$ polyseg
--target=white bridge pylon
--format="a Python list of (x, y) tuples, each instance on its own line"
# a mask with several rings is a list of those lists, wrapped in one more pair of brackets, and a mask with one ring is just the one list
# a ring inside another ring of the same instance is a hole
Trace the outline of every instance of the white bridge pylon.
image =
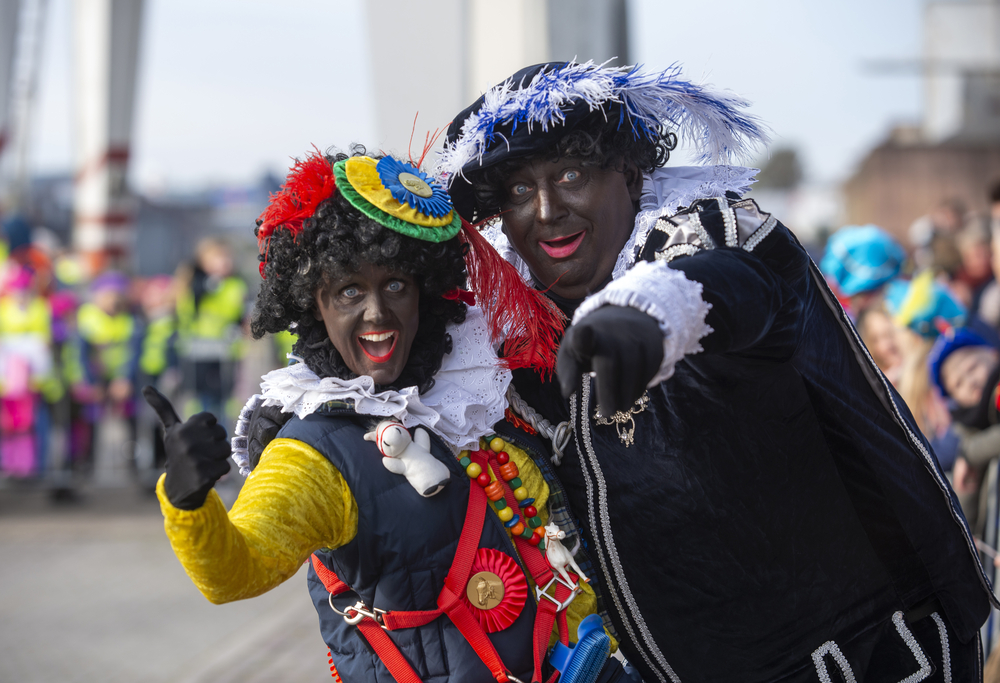
[(127, 186), (127, 172), (131, 149), (138, 57), (144, 0), (74, 0), (75, 131), (76, 135), (73, 242), (91, 272), (95, 273), (107, 266), (121, 267), (125, 264), (134, 240), (135, 201)]

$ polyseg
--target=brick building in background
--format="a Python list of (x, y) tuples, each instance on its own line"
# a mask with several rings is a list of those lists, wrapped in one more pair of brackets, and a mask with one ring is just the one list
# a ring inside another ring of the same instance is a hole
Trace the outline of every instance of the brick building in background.
[(929, 2), (925, 9), (924, 55), (921, 61), (890, 65), (893, 69), (920, 70), (924, 84), (924, 111), (921, 126), (895, 128), (887, 140), (871, 151), (843, 187), (847, 222), (853, 224), (876, 223), (906, 242), (906, 232), (913, 221), (944, 201), (959, 200), (968, 210), (983, 213), (986, 209), (988, 188), (1000, 181), (1000, 0), (968, 0), (961, 2)]
[(845, 184), (843, 189), (848, 224), (874, 223), (882, 227), (906, 243), (908, 230), (913, 221), (944, 201), (957, 199), (970, 211), (983, 214), (987, 211), (987, 194), (990, 187), (1000, 181), (1000, 141), (990, 143), (955, 140), (933, 144), (922, 140), (916, 130), (899, 128), (894, 131), (890, 138), (867, 155), (856, 172)]

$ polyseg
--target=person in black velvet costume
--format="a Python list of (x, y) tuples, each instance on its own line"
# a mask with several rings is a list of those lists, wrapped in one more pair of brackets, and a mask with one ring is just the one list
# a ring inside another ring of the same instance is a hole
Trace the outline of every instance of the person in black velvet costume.
[[(685, 81), (676, 68), (660, 73), (600, 68), (592, 64), (552, 63), (523, 68), (453, 118), (440, 164), (457, 209), (470, 221), (494, 217), (483, 230), (495, 247), (572, 319), (559, 348), (558, 382), (515, 371), (522, 416), (529, 422), (567, 423), (574, 432), (556, 471), (583, 526), (605, 601), (625, 653), (647, 681), (933, 681), (981, 679), (979, 630), (995, 600), (955, 497), (905, 405), (878, 370), (822, 276), (793, 234), (745, 196), (755, 172), (726, 162), (767, 137), (739, 98)], [(714, 165), (662, 169), (676, 135), (696, 146)]]

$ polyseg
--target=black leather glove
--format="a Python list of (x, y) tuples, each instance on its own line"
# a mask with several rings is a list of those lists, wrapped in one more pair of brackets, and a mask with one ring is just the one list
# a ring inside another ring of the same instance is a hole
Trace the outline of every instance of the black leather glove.
[(293, 413), (281, 411), (281, 406), (264, 406), (262, 399), (254, 409), (249, 423), (248, 434), (248, 454), (251, 470), (256, 467), (263, 451), (266, 447), (275, 437), (285, 423), (292, 417)]
[(155, 388), (147, 385), (141, 390), (145, 399), (158, 415), (164, 427), (164, 440), (166, 456), (166, 475), (164, 486), (167, 498), (174, 507), (185, 510), (195, 510), (202, 506), (215, 482), (230, 470), (230, 446), (225, 429), (210, 412), (197, 413), (185, 422), (181, 422), (169, 400)]
[(620, 410), (628, 410), (643, 393), (649, 383), (659, 370), (663, 359), (663, 336), (658, 323), (654, 318), (634, 308), (610, 305), (606, 305), (589, 314), (567, 329), (558, 352), (557, 371), (563, 396), (567, 398), (580, 388), (582, 374), (593, 371), (596, 375), (596, 393), (601, 414), (609, 416)]

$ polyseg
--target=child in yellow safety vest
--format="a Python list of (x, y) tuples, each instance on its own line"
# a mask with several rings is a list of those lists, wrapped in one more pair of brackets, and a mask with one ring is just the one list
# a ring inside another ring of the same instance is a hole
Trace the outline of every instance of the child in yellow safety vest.
[(141, 328), (128, 308), (129, 279), (121, 273), (107, 272), (95, 278), (91, 285), (91, 301), (81, 305), (77, 313), (77, 341), (72, 350), (76, 357), (67, 366), (68, 379), (71, 383), (74, 398), (83, 405), (82, 423), (77, 421), (77, 430), (86, 432), (75, 439), (85, 449), (84, 458), (89, 461), (93, 447), (93, 427), (107, 408), (124, 417), (134, 433), (134, 400), (136, 375), (141, 337)]

